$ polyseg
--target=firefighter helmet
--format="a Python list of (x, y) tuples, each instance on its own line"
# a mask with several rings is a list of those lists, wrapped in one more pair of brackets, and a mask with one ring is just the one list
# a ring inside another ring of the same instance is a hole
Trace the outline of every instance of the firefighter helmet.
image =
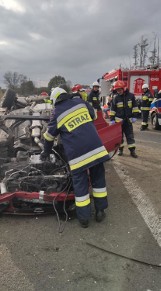
[(143, 84), (142, 87), (142, 89), (149, 89), (149, 88), (148, 84)]
[(50, 96), (50, 100), (54, 101), (53, 102), (54, 105), (56, 100), (60, 95), (60, 94), (67, 93), (64, 89), (57, 87), (53, 89)]
[(48, 93), (44, 91), (42, 92), (41, 92), (40, 96), (42, 96), (47, 97), (48, 95)]
[(125, 83), (123, 81), (117, 80), (119, 81), (114, 82), (114, 87), (113, 88), (114, 90), (121, 89), (125, 89)]
[(77, 92), (81, 90), (82, 89), (82, 85), (81, 84), (77, 84), (72, 87), (72, 92)]
[(96, 86), (99, 87), (100, 87), (100, 85), (96, 80), (94, 83), (93, 81), (92, 87)]

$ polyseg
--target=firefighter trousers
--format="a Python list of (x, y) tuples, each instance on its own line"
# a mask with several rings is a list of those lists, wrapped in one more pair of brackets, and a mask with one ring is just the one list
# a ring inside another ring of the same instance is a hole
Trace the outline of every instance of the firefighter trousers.
[(91, 205), (89, 189), (89, 184), (91, 183), (95, 208), (96, 212), (100, 210), (103, 210), (108, 207), (107, 194), (105, 176), (105, 170), (104, 165), (105, 164), (101, 163), (79, 173), (76, 173), (72, 174), (72, 178), (75, 196), (76, 211), (78, 219), (81, 220), (89, 220), (89, 219), (91, 215)]
[(135, 149), (135, 142), (133, 130), (133, 126), (131, 122), (130, 121), (126, 119), (126, 120), (123, 121), (122, 126), (122, 144), (121, 144), (119, 149), (122, 150), (123, 150), (124, 144), (124, 134), (125, 136), (127, 141), (128, 147), (128, 148), (130, 151)]
[(142, 129), (146, 129), (148, 126), (149, 111), (150, 110), (142, 110), (142, 120), (141, 127)]

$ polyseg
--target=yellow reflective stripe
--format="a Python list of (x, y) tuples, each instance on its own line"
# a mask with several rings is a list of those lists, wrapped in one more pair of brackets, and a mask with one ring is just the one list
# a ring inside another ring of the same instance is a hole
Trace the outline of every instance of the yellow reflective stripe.
[(153, 101), (153, 98), (149, 98), (149, 101)]
[(133, 113), (138, 113), (139, 111), (140, 110), (136, 107), (133, 107), (132, 112)]
[(93, 197), (99, 198), (106, 197), (107, 196), (107, 192), (106, 187), (102, 188), (93, 188)]
[(87, 110), (87, 112), (79, 114), (78, 114), (66, 122), (64, 125), (67, 129), (70, 132), (74, 130), (78, 127), (84, 124), (92, 121), (90, 114), (88, 112)]
[(116, 112), (114, 111), (110, 111), (110, 116), (115, 116)]
[(146, 122), (142, 122), (141, 125), (147, 125), (147, 123)]
[[(93, 155), (92, 156), (81, 161), (72, 165), (70, 165), (70, 168), (72, 170), (74, 170), (86, 165), (87, 164), (94, 161), (107, 155), (109, 153), (105, 150), (101, 152)], [(70, 162), (68, 163), (70, 164)]]
[(54, 137), (50, 134), (47, 132), (46, 131), (43, 135), (46, 140), (49, 141), (53, 141), (55, 137)]
[(92, 100), (97, 101), (97, 97), (93, 97)]
[(141, 107), (141, 110), (150, 110), (150, 107)]
[(123, 104), (117, 104), (117, 106), (116, 104), (117, 108), (123, 108)]
[(98, 198), (102, 198), (107, 196), (107, 192), (93, 192), (93, 197)]
[(52, 104), (52, 101), (48, 99), (44, 99), (44, 103), (47, 103)]
[(118, 122), (120, 122), (124, 119), (117, 117), (115, 117), (115, 121)]
[(88, 199), (84, 201), (75, 201), (76, 206), (78, 207), (82, 207), (86, 206), (90, 204), (90, 199)]
[(146, 96), (142, 96), (142, 99), (143, 101), (148, 100), (148, 96), (144, 95)]
[(78, 109), (74, 111), (73, 112), (68, 114), (63, 118), (59, 121), (57, 127), (59, 128), (72, 118), (75, 118), (73, 117), (81, 113), (89, 113), (88, 109), (83, 107), (83, 108)]
[(135, 147), (135, 144), (132, 144), (128, 145), (128, 149), (129, 148)]

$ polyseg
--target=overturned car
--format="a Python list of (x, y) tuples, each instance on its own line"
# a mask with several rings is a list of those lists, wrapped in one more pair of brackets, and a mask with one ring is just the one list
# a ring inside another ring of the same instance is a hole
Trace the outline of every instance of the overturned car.
[[(43, 148), (43, 134), (46, 130), (52, 108), (52, 105), (47, 103), (31, 102), (27, 106), (12, 110), (8, 113), (2, 109), (0, 119), (0, 136), (1, 134), (0, 144), (0, 212), (19, 214), (40, 214), (49, 213), (61, 211), (69, 211), (73, 208), (74, 200), (74, 194), (70, 170), (64, 154), (63, 147), (58, 137), (55, 141), (53, 147), (53, 151), (48, 161), (40, 161), (40, 154)], [(111, 157), (115, 154), (121, 142), (122, 136), (121, 125), (120, 123), (109, 126), (102, 116), (102, 112), (99, 112), (95, 125), (99, 135), (104, 145), (108, 151)]]

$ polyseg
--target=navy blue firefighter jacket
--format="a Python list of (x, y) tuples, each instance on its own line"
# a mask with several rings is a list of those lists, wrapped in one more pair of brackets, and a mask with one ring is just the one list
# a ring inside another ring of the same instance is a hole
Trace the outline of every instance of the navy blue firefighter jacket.
[(80, 172), (93, 166), (99, 163), (104, 162), (109, 159), (108, 153), (99, 137), (93, 121), (95, 114), (93, 109), (88, 102), (86, 102), (79, 97), (77, 98), (73, 98), (68, 94), (61, 94), (56, 100), (54, 113), (48, 125), (47, 131), (44, 133), (45, 143), (45, 147), (53, 142), (55, 137), (60, 134), (61, 139), (70, 168), (73, 173)]

